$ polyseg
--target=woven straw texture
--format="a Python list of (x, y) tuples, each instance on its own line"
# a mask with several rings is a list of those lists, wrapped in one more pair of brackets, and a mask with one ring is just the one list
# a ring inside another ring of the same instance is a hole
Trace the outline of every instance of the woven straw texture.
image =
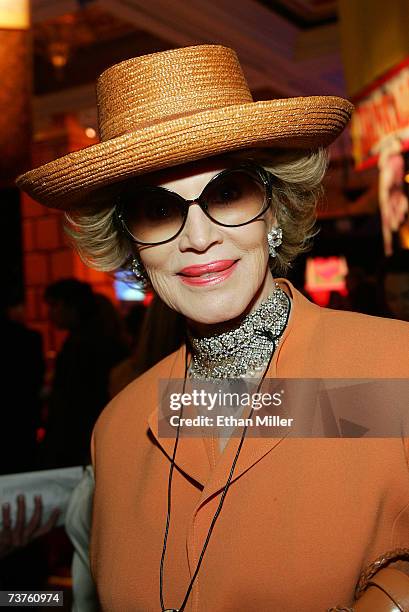
[(202, 45), (162, 52), (127, 60), (109, 68), (99, 77), (97, 85), (98, 119), (101, 142), (48, 163), (17, 178), (17, 185), (45, 206), (63, 209), (78, 208), (115, 192), (115, 183), (142, 174), (227, 152), (252, 147), (286, 147), (313, 148), (329, 145), (342, 131), (350, 118), (353, 107), (347, 100), (333, 96), (315, 96), (254, 102), (235, 52), (228, 48), (216, 45)]

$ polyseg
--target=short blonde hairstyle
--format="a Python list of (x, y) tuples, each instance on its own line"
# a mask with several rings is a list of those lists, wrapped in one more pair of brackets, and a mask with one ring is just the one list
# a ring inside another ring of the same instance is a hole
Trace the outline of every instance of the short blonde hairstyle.
[[(240, 161), (254, 161), (269, 171), (274, 177), (272, 193), (272, 210), (278, 225), (283, 230), (283, 242), (276, 250), (278, 255), (270, 260), (270, 266), (273, 274), (285, 274), (296, 257), (310, 248), (312, 238), (315, 234), (316, 206), (322, 190), (322, 180), (327, 169), (328, 157), (325, 149), (310, 150), (287, 150), (253, 149), (229, 154), (228, 158)], [(65, 214), (64, 230), (85, 264), (97, 270), (109, 272), (121, 270), (129, 272), (132, 260), (135, 255), (135, 247), (118, 225), (115, 218), (116, 204), (101, 202), (101, 206), (98, 210), (95, 205), (90, 209), (83, 209)]]

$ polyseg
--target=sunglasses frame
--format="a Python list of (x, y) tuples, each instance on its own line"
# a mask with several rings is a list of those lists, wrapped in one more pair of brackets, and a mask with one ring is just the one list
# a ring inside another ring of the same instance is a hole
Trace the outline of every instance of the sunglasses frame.
[[(140, 245), (151, 246), (168, 243), (176, 238), (182, 232), (187, 220), (189, 209), (192, 204), (198, 204), (206, 216), (214, 223), (223, 227), (238, 227), (246, 225), (257, 219), (268, 210), (272, 199), (272, 189), (273, 175), (262, 167), (254, 163), (244, 163), (230, 168), (226, 168), (214, 176), (205, 186), (199, 196), (191, 200), (187, 200), (175, 192), (159, 186), (140, 185), (136, 191), (139, 189), (144, 191), (148, 190), (155, 191), (160, 190), (171, 194), (180, 200), (183, 213), (183, 220), (180, 229), (172, 237), (162, 241), (156, 242), (144, 242), (135, 238), (127, 226), (125, 221), (123, 212), (126, 204), (121, 200), (122, 194), (119, 195), (115, 213), (116, 219), (122, 232), (133, 242)], [(201, 201), (202, 196), (209, 186), (223, 176), (240, 170), (245, 170), (257, 176), (261, 181), (265, 190), (265, 202), (260, 212), (250, 220), (243, 223), (231, 225), (222, 223), (216, 220), (208, 213), (205, 203)]]

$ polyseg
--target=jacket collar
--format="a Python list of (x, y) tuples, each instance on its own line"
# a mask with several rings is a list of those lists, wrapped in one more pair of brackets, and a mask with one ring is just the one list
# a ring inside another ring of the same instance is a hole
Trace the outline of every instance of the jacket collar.
[[(192, 479), (203, 489), (200, 505), (223, 488), (226, 483), (241, 437), (231, 437), (222, 453), (220, 453), (218, 440), (210, 437), (204, 438), (186, 437), (180, 436), (175, 459), (175, 467)], [(265, 378), (290, 377), (302, 376), (302, 361), (317, 327), (321, 309), (308, 301), (287, 279), (275, 279), (292, 299), (291, 315), (286, 329), (274, 355)], [(245, 438), (235, 469), (232, 483), (248, 470), (283, 441), (286, 436), (275, 438), (259, 438), (251, 437)], [(183, 380), (185, 371), (185, 344), (174, 353), (170, 366), (158, 373), (161, 378)], [(158, 431), (158, 422), (159, 406), (156, 406), (148, 419), (149, 426), (157, 442), (167, 456), (171, 460), (176, 439), (160, 437)]]

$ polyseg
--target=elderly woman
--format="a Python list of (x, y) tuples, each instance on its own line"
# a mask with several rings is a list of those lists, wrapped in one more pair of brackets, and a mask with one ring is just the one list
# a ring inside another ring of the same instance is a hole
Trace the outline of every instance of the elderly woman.
[[(68, 230), (84, 260), (99, 270), (130, 269), (139, 281), (150, 284), (163, 301), (186, 318), (186, 343), (126, 387), (105, 409), (95, 425), (91, 448), (96, 478), (90, 562), (104, 612), (186, 610), (198, 612), (323, 611), (335, 605), (351, 605), (360, 572), (379, 555), (409, 544), (409, 442), (401, 436), (385, 439), (311, 439), (272, 435), (259, 438), (246, 436), (247, 428), (239, 426), (233, 435), (183, 437), (180, 423), (172, 436), (161, 435), (158, 413), (159, 382), (176, 380), (182, 392), (189, 381), (256, 380), (258, 390), (272, 378), (405, 378), (409, 373), (407, 354), (409, 327), (405, 323), (323, 309), (306, 300), (283, 276), (297, 254), (305, 249), (314, 232), (315, 204), (326, 165), (325, 147), (339, 135), (353, 111), (348, 101), (330, 96), (253, 102), (235, 53), (225, 47), (206, 45), (163, 52), (125, 61), (105, 71), (97, 82), (101, 143), (68, 155), (22, 176), (17, 183), (43, 204), (67, 211)], [(372, 585), (361, 598), (371, 595), (381, 601), (388, 591)], [(409, 578), (395, 568), (396, 575), (409, 593)]]

